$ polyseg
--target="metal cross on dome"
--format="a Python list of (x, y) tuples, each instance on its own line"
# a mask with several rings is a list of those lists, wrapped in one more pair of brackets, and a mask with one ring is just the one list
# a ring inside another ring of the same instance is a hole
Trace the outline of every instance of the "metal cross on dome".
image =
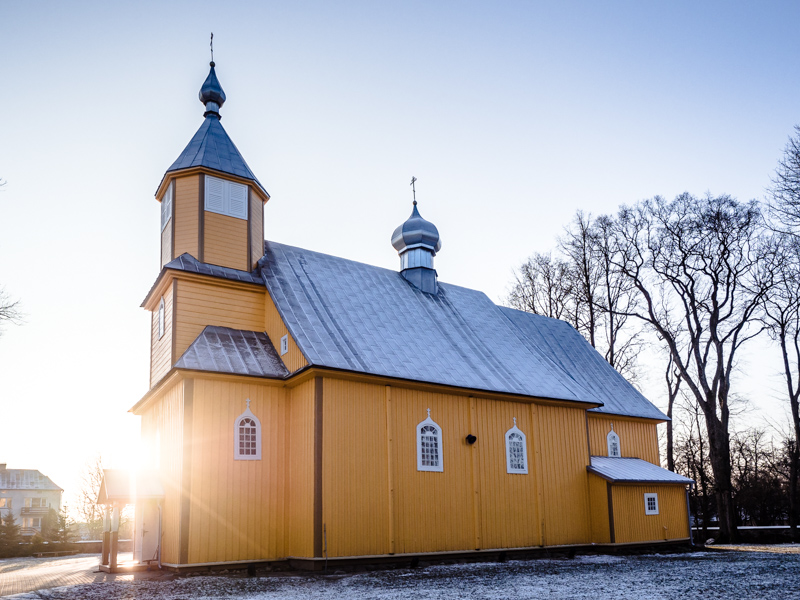
[(213, 53), (213, 32), (211, 32), (210, 39), (210, 44), (211, 58), (211, 62), (214, 62)]
[(411, 182), (410, 184), (412, 188), (413, 196), (413, 203), (416, 207), (417, 201), (416, 203), (415, 190), (415, 183), (418, 179), (414, 176), (412, 176)]

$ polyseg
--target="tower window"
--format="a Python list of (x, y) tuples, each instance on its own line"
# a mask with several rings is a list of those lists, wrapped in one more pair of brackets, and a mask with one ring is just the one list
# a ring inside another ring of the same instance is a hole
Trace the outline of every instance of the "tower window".
[(171, 218), (172, 212), (173, 186), (171, 182), (167, 187), (161, 202), (161, 229), (162, 232)]
[(659, 514), (658, 502), (658, 498), (656, 493), (648, 493), (644, 495), (645, 509), (645, 515), (655, 515)]
[(282, 336), (280, 340), (280, 355), (284, 355), (288, 353), (288, 334), (283, 336)]
[(260, 422), (250, 410), (250, 400), (246, 399), (247, 409), (235, 420), (234, 429), (234, 456), (235, 460), (261, 460), (261, 427)]
[(506, 445), (507, 473), (512, 474), (528, 474), (527, 458), (526, 435), (516, 427), (516, 418), (513, 418), (514, 424), (512, 428), (507, 431), (505, 437)]
[(607, 448), (609, 457), (621, 457), (621, 452), (620, 439), (616, 432), (614, 432), (612, 423), (612, 428), (607, 437)]
[(205, 210), (211, 212), (246, 220), (248, 216), (247, 204), (248, 194), (247, 186), (207, 175), (205, 175)]
[(419, 471), (428, 471), (443, 472), (443, 463), (441, 429), (430, 417), (430, 409), (428, 409), (428, 418), (417, 425), (417, 459)]
[(164, 298), (162, 297), (159, 304), (158, 313), (158, 339), (162, 338), (165, 332), (165, 305)]

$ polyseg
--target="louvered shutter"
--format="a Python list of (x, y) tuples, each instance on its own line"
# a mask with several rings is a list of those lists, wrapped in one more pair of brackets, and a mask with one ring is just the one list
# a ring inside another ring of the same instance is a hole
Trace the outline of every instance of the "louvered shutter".
[(228, 210), (227, 214), (234, 217), (246, 220), (247, 218), (247, 187), (243, 185), (230, 182), (226, 182), (228, 185), (229, 199)]
[(225, 182), (220, 179), (206, 175), (205, 180), (205, 209), (216, 213), (225, 214), (224, 190)]
[(172, 185), (170, 184), (167, 189), (162, 199), (161, 206), (161, 230), (163, 230), (171, 217), (172, 211)]

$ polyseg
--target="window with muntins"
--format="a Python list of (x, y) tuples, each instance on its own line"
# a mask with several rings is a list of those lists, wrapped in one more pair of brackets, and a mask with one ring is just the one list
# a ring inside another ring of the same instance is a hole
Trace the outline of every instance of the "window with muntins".
[(524, 433), (517, 428), (516, 417), (513, 420), (514, 424), (512, 428), (507, 431), (505, 437), (506, 445), (507, 473), (512, 474), (528, 474), (526, 437)]
[(261, 427), (260, 422), (250, 409), (250, 400), (246, 399), (247, 409), (236, 420), (234, 426), (234, 456), (235, 460), (261, 460)]
[(170, 183), (167, 188), (161, 202), (161, 230), (163, 231), (172, 216), (172, 184)]
[(657, 494), (653, 493), (644, 494), (645, 509), (645, 515), (655, 515), (659, 514)]
[(205, 180), (205, 210), (211, 212), (246, 220), (248, 213), (247, 208), (248, 186), (206, 175)]
[(428, 415), (427, 419), (417, 425), (417, 459), (419, 471), (428, 471), (443, 472), (443, 462), (441, 428), (430, 417), (430, 409), (428, 409)]
[(607, 437), (607, 448), (609, 457), (621, 457), (621, 452), (620, 439), (616, 432), (614, 432), (612, 424), (612, 428)]
[(160, 301), (158, 312), (158, 337), (159, 339), (163, 337), (165, 330), (165, 304), (163, 296)]

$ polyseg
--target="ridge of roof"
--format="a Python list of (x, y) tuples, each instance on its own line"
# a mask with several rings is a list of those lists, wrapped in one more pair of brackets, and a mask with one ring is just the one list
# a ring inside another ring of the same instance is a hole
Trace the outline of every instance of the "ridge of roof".
[(630, 457), (618, 457), (590, 456), (591, 464), (586, 467), (587, 471), (600, 477), (612, 483), (652, 483), (675, 484), (692, 484), (693, 480), (641, 459)]
[(159, 187), (170, 172), (197, 167), (202, 167), (251, 180), (269, 197), (268, 193), (252, 171), (222, 125), (219, 119), (213, 116), (207, 116), (197, 131), (182, 152), (165, 173)]
[(60, 491), (64, 490), (53, 482), (49, 477), (34, 469), (6, 469), (0, 470), (0, 489), (4, 490), (21, 489), (30, 489)]

